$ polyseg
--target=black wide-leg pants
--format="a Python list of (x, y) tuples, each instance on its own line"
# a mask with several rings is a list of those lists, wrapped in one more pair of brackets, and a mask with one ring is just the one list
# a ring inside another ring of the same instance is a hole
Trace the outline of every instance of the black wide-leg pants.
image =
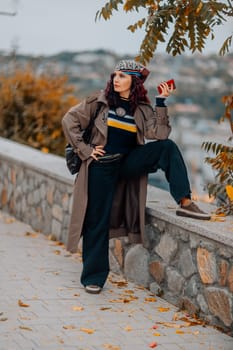
[(92, 284), (103, 287), (109, 272), (109, 259), (108, 255), (109, 249), (109, 226), (110, 216), (113, 198), (117, 183), (120, 178), (128, 179), (150, 173), (155, 172), (159, 169), (163, 170), (169, 185), (171, 195), (178, 204), (183, 197), (190, 198), (191, 191), (186, 168), (183, 158), (176, 144), (170, 139), (150, 142), (144, 145), (139, 145), (126, 156), (122, 159), (111, 162), (101, 163), (97, 161), (93, 161), (89, 167), (88, 190), (88, 203), (82, 232), (83, 238), (83, 269), (81, 277), (81, 282), (84, 286)]

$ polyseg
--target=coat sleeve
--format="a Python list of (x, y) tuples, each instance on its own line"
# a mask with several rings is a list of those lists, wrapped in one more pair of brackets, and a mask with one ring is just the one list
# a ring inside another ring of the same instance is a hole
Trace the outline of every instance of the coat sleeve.
[(153, 139), (162, 140), (167, 139), (171, 131), (171, 127), (169, 123), (169, 118), (167, 114), (167, 108), (166, 106), (162, 107), (155, 107), (155, 109), (153, 109), (150, 105), (146, 106), (146, 110), (144, 112), (145, 122), (144, 135), (146, 139)]
[(92, 152), (93, 148), (91, 145), (86, 144), (83, 140), (83, 133), (85, 129), (86, 129), (90, 122), (91, 117), (93, 113), (93, 103), (96, 99), (96, 97), (92, 97), (94, 98), (89, 98), (85, 100), (73, 107), (66, 113), (62, 120), (62, 127), (67, 141), (71, 144), (73, 148), (78, 154), (82, 160), (89, 158)]

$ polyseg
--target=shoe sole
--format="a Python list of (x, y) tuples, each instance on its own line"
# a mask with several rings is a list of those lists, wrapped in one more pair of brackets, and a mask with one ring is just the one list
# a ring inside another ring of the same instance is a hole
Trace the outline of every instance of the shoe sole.
[(99, 294), (101, 292), (101, 288), (97, 289), (98, 288), (94, 289), (90, 289), (86, 287), (85, 286), (85, 291), (90, 294)]
[(197, 213), (192, 212), (184, 210), (180, 209), (182, 210), (177, 210), (176, 213), (177, 216), (187, 217), (190, 218), (202, 220), (210, 220), (211, 218), (211, 216), (205, 214)]

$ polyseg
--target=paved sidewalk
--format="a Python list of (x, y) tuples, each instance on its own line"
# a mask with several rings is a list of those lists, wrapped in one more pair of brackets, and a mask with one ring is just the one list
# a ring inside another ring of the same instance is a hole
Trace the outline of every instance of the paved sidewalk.
[(79, 281), (81, 267), (80, 256), (68, 254), (64, 247), (40, 234), (36, 233), (27, 225), (17, 221), (0, 211), (0, 350), (53, 350), (141, 350), (153, 348), (161, 350), (233, 350), (233, 338), (221, 333), (212, 327), (205, 327), (197, 321), (191, 322), (190, 318), (162, 299), (154, 296), (142, 287), (126, 282), (118, 276), (111, 275), (106, 286), (100, 295), (92, 295), (85, 293)]

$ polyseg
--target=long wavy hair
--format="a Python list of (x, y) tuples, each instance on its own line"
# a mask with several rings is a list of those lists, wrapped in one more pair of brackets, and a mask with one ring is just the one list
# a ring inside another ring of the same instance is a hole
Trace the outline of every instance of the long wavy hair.
[[(132, 115), (133, 115), (138, 105), (142, 102), (146, 103), (150, 103), (150, 101), (147, 95), (148, 91), (145, 88), (141, 79), (135, 75), (132, 75), (132, 83), (131, 85), (129, 98), (130, 104), (130, 111)], [(112, 73), (104, 91), (106, 99), (110, 108), (116, 108), (119, 106), (120, 102), (120, 95), (119, 93), (114, 91), (113, 78), (114, 80), (114, 73)]]

